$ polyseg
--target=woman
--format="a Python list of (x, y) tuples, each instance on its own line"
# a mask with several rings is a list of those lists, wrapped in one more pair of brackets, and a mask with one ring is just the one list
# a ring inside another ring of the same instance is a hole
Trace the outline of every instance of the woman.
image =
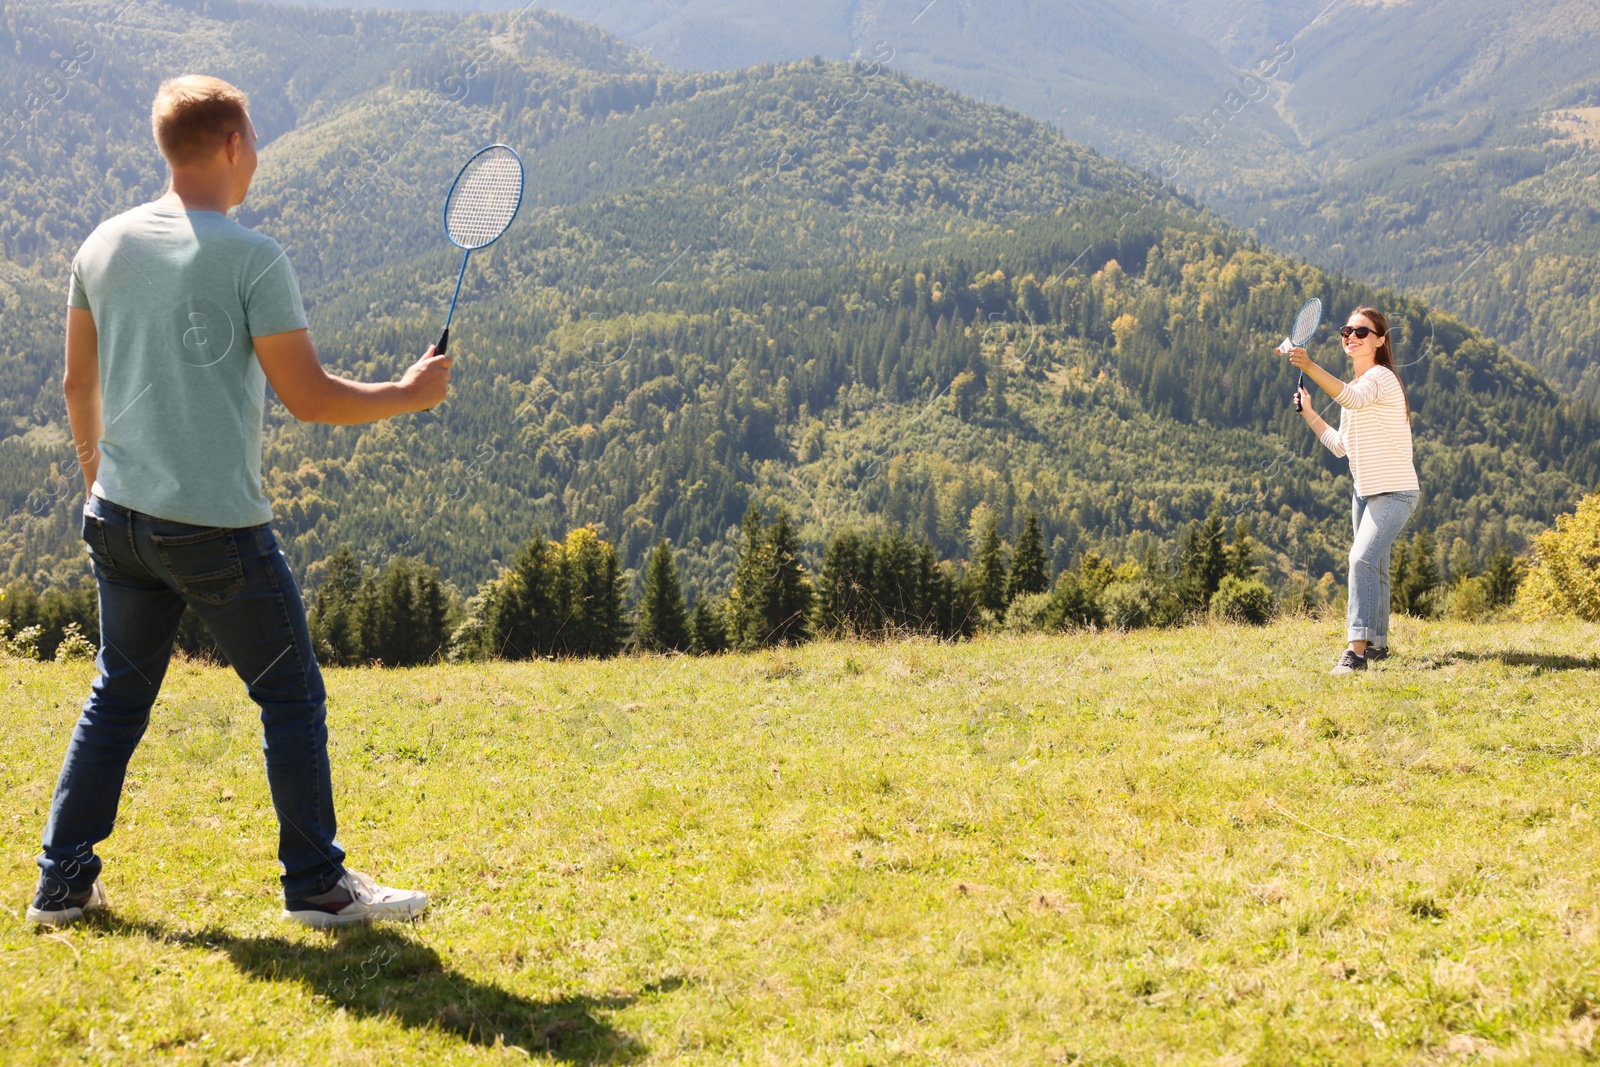
[(1396, 372), (1386, 316), (1372, 307), (1357, 308), (1340, 331), (1356, 377), (1347, 385), (1312, 361), (1304, 349), (1294, 349), (1289, 360), (1341, 406), (1340, 428), (1332, 429), (1313, 409), (1309, 392), (1301, 387), (1295, 398), (1307, 425), (1336, 456), (1348, 456), (1354, 484), (1352, 517), (1355, 540), (1349, 554), (1347, 635), (1348, 645), (1331, 674), (1348, 675), (1388, 656), (1391, 546), (1419, 504), (1419, 485), (1414, 463), (1408, 398)]

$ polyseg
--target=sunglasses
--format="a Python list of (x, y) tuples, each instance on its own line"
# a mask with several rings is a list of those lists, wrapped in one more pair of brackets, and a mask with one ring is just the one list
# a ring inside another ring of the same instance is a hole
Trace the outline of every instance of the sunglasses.
[(1351, 326), (1347, 325), (1340, 328), (1339, 332), (1341, 337), (1347, 339), (1353, 334), (1359, 340), (1364, 340), (1370, 335), (1378, 332), (1370, 327), (1362, 326)]

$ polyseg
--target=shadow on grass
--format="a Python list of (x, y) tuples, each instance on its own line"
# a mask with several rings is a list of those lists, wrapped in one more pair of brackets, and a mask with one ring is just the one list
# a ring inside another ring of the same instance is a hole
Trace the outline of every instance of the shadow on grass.
[(1496, 661), (1510, 667), (1531, 667), (1541, 671), (1600, 670), (1600, 654), (1583, 657), (1561, 654), (1546, 654), (1509, 651), (1499, 651), (1484, 653), (1462, 650), (1457, 650), (1424, 659), (1417, 666), (1436, 668), (1459, 662), (1476, 662)]
[(449, 1033), (478, 1046), (506, 1045), (574, 1064), (625, 1063), (640, 1059), (648, 1049), (594, 1014), (626, 1008), (641, 996), (669, 992), (682, 985), (682, 979), (668, 978), (645, 987), (640, 993), (600, 997), (577, 995), (534, 1001), (465, 976), (447, 967), (433, 949), (410, 939), (399, 924), (364, 925), (331, 932), (322, 943), (306, 943), (279, 937), (239, 937), (221, 930), (178, 931), (157, 923), (122, 920), (113, 914), (102, 914), (84, 923), (112, 935), (132, 936), (226, 954), (237, 969), (254, 980), (298, 981), (329, 1003), (355, 1015), (392, 1019), (406, 1026)]

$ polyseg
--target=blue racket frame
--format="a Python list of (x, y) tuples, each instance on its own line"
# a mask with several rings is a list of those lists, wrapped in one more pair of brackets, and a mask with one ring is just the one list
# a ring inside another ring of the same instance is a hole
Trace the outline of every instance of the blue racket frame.
[[(1309, 305), (1316, 303), (1318, 311), (1317, 322), (1305, 339), (1299, 342), (1295, 342), (1292, 336), (1285, 339), (1284, 345), (1280, 345), (1280, 351), (1287, 351), (1292, 350), (1290, 346), (1301, 346), (1313, 336), (1320, 327), (1321, 321), (1325, 314), (1325, 305), (1320, 298), (1310, 298), (1303, 304), (1301, 310), (1296, 316), (1296, 323)], [(1293, 401), (1296, 412), (1302, 411), (1302, 403), (1299, 394), (1304, 385), (1304, 373), (1302, 370), (1298, 376)]]
[(474, 161), (487, 152), (502, 149), (510, 153), (517, 161), (519, 168), (525, 167), (521, 157), (511, 146), (502, 143), (495, 143), (483, 147), (472, 154), (459, 170), (447, 193), (441, 213), (441, 221), (448, 240), (457, 247), (464, 248), (463, 259), (459, 271), (444, 329), (436, 345), (436, 354), (446, 354), (450, 329), (468, 261), (473, 251), (488, 247), (500, 239), (520, 210), (520, 203), (524, 196), (525, 184), (519, 185), (517, 199), (506, 225), (494, 238), (480, 245), (471, 246), (459, 244), (450, 233), (449, 212), (455, 189)]

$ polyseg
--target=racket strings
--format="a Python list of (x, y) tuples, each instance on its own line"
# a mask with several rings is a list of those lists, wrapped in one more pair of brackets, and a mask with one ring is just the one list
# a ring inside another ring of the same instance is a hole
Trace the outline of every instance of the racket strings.
[(452, 242), (466, 249), (478, 248), (493, 242), (507, 228), (517, 212), (523, 188), (523, 171), (519, 161), (509, 151), (484, 153), (457, 180), (446, 209), (446, 229)]
[(1314, 300), (1306, 305), (1296, 318), (1292, 332), (1292, 339), (1297, 346), (1301, 345), (1314, 334), (1320, 322), (1322, 311), (1320, 300)]

